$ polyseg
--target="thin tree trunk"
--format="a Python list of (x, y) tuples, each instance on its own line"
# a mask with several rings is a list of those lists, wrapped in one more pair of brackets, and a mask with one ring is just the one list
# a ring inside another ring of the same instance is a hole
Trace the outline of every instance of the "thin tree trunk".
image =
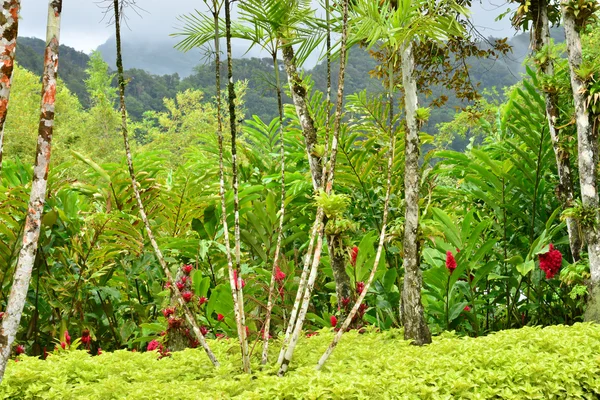
[(0, 20), (0, 173), (2, 169), (3, 151), (4, 129), (9, 101), (17, 40), (18, 30), (18, 19), (20, 7), (20, 0), (4, 0), (1, 12), (2, 17)]
[(269, 335), (275, 283), (276, 267), (277, 269), (283, 238), (283, 227), (285, 211), (285, 156), (284, 133), (283, 123), (284, 121), (279, 66), (277, 60), (277, 49), (273, 55), (273, 62), (275, 73), (278, 105), (279, 119), (280, 153), (281, 163), (281, 203), (277, 242), (273, 261), (272, 272), (269, 289), (267, 309), (263, 331), (263, 339), (262, 364), (267, 364), (268, 358), (268, 351)]
[(32, 184), (21, 249), (14, 275), (13, 283), (7, 303), (7, 307), (2, 322), (0, 336), (0, 381), (2, 380), (11, 351), (11, 347), (16, 337), (26, 299), (34, 263), (36, 257), (41, 226), (41, 222), (45, 200), (51, 152), (51, 146), (54, 123), (60, 35), (60, 26), (62, 7), (62, 0), (49, 0), (46, 45), (44, 60), (44, 69), (42, 81), (42, 91), (41, 108), (36, 155)]
[[(564, 142), (564, 138), (561, 138), (560, 131), (556, 127), (560, 111), (558, 105), (558, 98), (557, 94), (553, 93), (544, 92), (546, 112), (546, 117), (556, 159), (559, 182), (557, 189), (563, 208), (567, 208), (572, 207), (574, 198), (574, 190), (569, 151), (565, 147)], [(533, 52), (540, 51), (542, 47), (550, 45), (550, 35), (548, 13), (548, 0), (538, 0), (536, 4), (537, 8), (537, 14), (534, 18), (532, 40), (531, 38)], [(572, 217), (567, 217), (566, 221), (571, 251), (574, 263), (580, 259), (580, 253), (582, 245), (582, 241), (577, 220)], [(548, 76), (554, 76), (554, 67), (552, 59), (548, 58), (546, 62), (540, 66), (543, 73)]]
[(404, 285), (402, 296), (402, 313), (404, 329), (404, 336), (406, 340), (412, 340), (414, 344), (419, 345), (431, 343), (431, 335), (424, 318), (424, 311), (421, 299), (422, 277), (420, 266), (418, 243), (419, 217), (419, 184), (420, 178), (418, 161), (420, 149), (419, 136), (419, 128), (417, 123), (416, 114), (418, 104), (412, 47), (412, 43), (409, 43), (402, 48), (402, 72), (405, 100), (406, 134), (405, 145), (405, 203), (406, 207), (405, 216), (404, 239), (403, 243), (404, 251), (404, 266), (405, 270)]
[[(298, 340), (302, 330), (303, 325), (310, 302), (310, 298), (317, 274), (318, 267), (322, 250), (324, 231), (324, 215), (323, 210), (320, 206), (317, 211), (316, 222), (318, 236), (310, 273), (304, 291), (303, 302), (297, 317), (291, 338), (289, 344), (281, 361), (278, 375), (283, 376), (287, 372)], [(330, 161), (326, 164), (330, 165), (328, 173), (321, 173), (328, 178), (325, 187), (325, 192), (329, 194), (333, 186), (337, 153), (343, 108), (343, 95), (345, 75), (346, 54), (347, 52), (346, 46), (348, 35), (348, 0), (344, 0), (343, 23), (340, 56), (340, 67), (334, 127), (334, 133), (332, 141)], [(293, 84), (290, 83), (293, 92)], [(324, 164), (323, 169), (328, 168)]]
[(585, 91), (586, 83), (576, 74), (582, 63), (582, 51), (581, 40), (579, 31), (581, 27), (577, 25), (574, 15), (565, 8), (566, 3), (561, 4), (567, 47), (572, 91), (574, 101), (578, 143), (578, 159), (580, 188), (583, 207), (595, 217), (593, 223), (581, 225), (588, 248), (588, 253), (591, 275), (587, 308), (584, 317), (586, 321), (600, 322), (600, 235), (598, 231), (598, 225), (600, 221), (598, 210), (597, 173), (598, 153), (598, 140), (597, 133), (593, 126), (586, 106)]
[(236, 146), (237, 126), (235, 100), (236, 96), (233, 78), (232, 53), (231, 42), (231, 0), (225, 0), (226, 37), (228, 76), (228, 98), (231, 136), (232, 172), (234, 199), (234, 229), (235, 251), (235, 269), (237, 272), (237, 280), (234, 293), (237, 293), (237, 297), (238, 314), (236, 317), (236, 322), (238, 326), (238, 335), (241, 343), (243, 368), (244, 372), (249, 373), (251, 372), (249, 356), (249, 349), (246, 334), (242, 283), (240, 263), (240, 241), (239, 200), (239, 187), (237, 169), (237, 151)]
[[(346, 256), (343, 244), (343, 238), (339, 235), (331, 234), (327, 234), (327, 243), (328, 247), (330, 264), (336, 286), (336, 293), (338, 305), (342, 304), (343, 299), (351, 300), (352, 296), (352, 287), (350, 279), (346, 271)], [(340, 307), (341, 317), (345, 317), (347, 313), (345, 309)]]
[(161, 251), (156, 241), (142, 201), (136, 179), (128, 137), (127, 114), (125, 100), (125, 84), (121, 50), (121, 39), (120, 34), (121, 12), (124, 4), (118, 0), (113, 0), (114, 16), (116, 39), (116, 60), (120, 102), (121, 120), (121, 127), (124, 143), (129, 173), (132, 184), (132, 189), (139, 208), (139, 212), (155, 254), (164, 273), (170, 283), (170, 289), (183, 311), (187, 321), (191, 326), (199, 342), (204, 349), (208, 357), (215, 366), (219, 366), (219, 363), (207, 343), (199, 328), (194, 316), (183, 299), (180, 292), (174, 283), (172, 275), (165, 261)]

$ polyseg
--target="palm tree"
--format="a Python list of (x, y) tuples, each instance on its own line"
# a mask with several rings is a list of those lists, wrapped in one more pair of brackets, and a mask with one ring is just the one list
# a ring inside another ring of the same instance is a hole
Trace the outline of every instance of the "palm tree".
[(0, 173), (2, 169), (3, 149), (4, 127), (6, 119), (10, 93), (18, 30), (18, 16), (20, 8), (20, 0), (4, 0), (1, 12), (3, 16), (3, 22), (0, 26), (0, 127)]
[(12, 285), (2, 323), (0, 339), (0, 381), (2, 380), (11, 352), (11, 347), (15, 339), (20, 323), (22, 313), (26, 300), (33, 267), (37, 253), (43, 210), (45, 202), (54, 122), (57, 79), (61, 13), (62, 13), (62, 0), (49, 0), (48, 12), (47, 34), (42, 83), (42, 89), (41, 110), (34, 172), (22, 243)]

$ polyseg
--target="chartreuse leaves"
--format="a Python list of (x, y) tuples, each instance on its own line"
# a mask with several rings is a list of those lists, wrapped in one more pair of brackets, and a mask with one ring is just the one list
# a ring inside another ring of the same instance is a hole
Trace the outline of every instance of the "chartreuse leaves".
[[(341, 398), (354, 399), (393, 398), (420, 399), (449, 399), (454, 398), (477, 399), (591, 399), (600, 396), (600, 326), (591, 324), (577, 324), (570, 327), (558, 326), (509, 330), (478, 338), (460, 338), (448, 333), (434, 339), (433, 344), (422, 347), (412, 346), (402, 339), (402, 332), (397, 330), (359, 334), (355, 331), (349, 332), (323, 371), (315, 372), (314, 365), (331, 340), (331, 330), (327, 329), (312, 337), (303, 339), (296, 353), (294, 372), (280, 379), (270, 367), (260, 369), (260, 351), (253, 355), (253, 376), (240, 374), (236, 340), (210, 340), (210, 345), (221, 363), (221, 368), (212, 368), (201, 349), (189, 349), (158, 360), (155, 352), (137, 353), (118, 351), (93, 358), (83, 351), (65, 352), (51, 356), (44, 361), (31, 357), (22, 357), (21, 362), (10, 362), (3, 383), (0, 387), (0, 398), (9, 399), (160, 399), (223, 398), (257, 399)], [(275, 357), (279, 347), (275, 344), (271, 348)]]

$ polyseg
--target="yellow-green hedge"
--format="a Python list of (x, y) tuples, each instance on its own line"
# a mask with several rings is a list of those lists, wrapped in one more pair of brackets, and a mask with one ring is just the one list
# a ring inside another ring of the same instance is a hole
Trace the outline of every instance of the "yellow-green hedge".
[[(260, 371), (259, 362), (260, 344), (256, 345), (253, 363), (254, 375), (240, 374), (239, 348), (234, 339), (209, 342), (223, 366), (214, 369), (201, 349), (174, 353), (172, 357), (158, 360), (155, 353), (135, 353), (123, 351), (92, 357), (82, 351), (50, 356), (46, 361), (28, 357), (17, 363), (11, 361), (0, 389), (0, 397), (8, 399), (219, 399), (229, 398), (252, 399), (295, 399), (299, 398), (372, 399), (384, 398), (433, 399), (465, 398), (470, 399), (554, 399), (577, 398), (594, 399), (600, 397), (600, 325), (578, 324), (572, 327), (558, 326), (505, 331), (480, 338), (460, 338), (447, 334), (435, 339), (432, 345), (421, 348), (407, 345), (399, 331), (359, 334), (353, 331), (346, 335), (322, 371), (315, 371), (314, 366), (331, 339), (331, 333), (324, 331), (299, 343), (291, 370), (285, 378), (277, 378), (273, 366)], [(273, 342), (273, 358), (279, 347)]]

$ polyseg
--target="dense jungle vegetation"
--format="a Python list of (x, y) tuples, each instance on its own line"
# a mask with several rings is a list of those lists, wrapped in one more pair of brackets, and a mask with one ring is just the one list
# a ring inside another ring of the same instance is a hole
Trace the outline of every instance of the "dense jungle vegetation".
[[(210, 12), (183, 15), (178, 50), (209, 47), (213, 58), (189, 76), (155, 75), (136, 69), (123, 71), (120, 37), (121, 15), (137, 5), (133, 0), (108, 1), (115, 25), (116, 70), (97, 51), (88, 56), (58, 44), (62, 0), (51, 0), (47, 42), (15, 36), (16, 54), (6, 32), (0, 59), (0, 232), (0, 379), (8, 363), (0, 395), (9, 398), (192, 398), (198, 393), (215, 398), (594, 398), (600, 395), (598, 348), (600, 313), (600, 242), (597, 179), (600, 102), (600, 30), (597, 0), (517, 1), (507, 16), (530, 48), (518, 78), (498, 73), (486, 80), (487, 67), (511, 52), (508, 40), (480, 38), (470, 24), (467, 0), (325, 1), (326, 19), (317, 18), (310, 0), (207, 1)], [(260, 47), (272, 56), (261, 59), (232, 59), (232, 37)], [(322, 51), (322, 62), (313, 69), (301, 70), (308, 53)], [(17, 22), (8, 13), (3, 32)]]

